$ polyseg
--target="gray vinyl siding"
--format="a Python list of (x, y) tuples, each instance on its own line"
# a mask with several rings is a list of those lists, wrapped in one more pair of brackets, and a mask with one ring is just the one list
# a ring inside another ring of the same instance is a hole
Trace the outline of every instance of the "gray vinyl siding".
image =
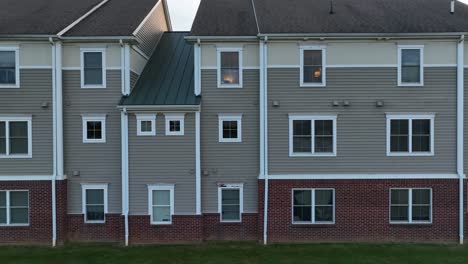
[(166, 21), (163, 5), (165, 3), (160, 3), (156, 8), (149, 18), (145, 23), (135, 35), (141, 42), (137, 47), (145, 53), (148, 57), (152, 55), (153, 52), (163, 33), (168, 30), (168, 27)]
[(138, 74), (132, 71), (130, 71), (130, 89), (133, 90), (133, 88), (136, 84), (138, 80), (139, 76)]
[[(257, 186), (259, 171), (259, 70), (243, 70), (243, 88), (235, 89), (217, 88), (217, 77), (216, 70), (202, 70), (202, 100), (201, 123), (201, 163), (202, 171), (206, 171), (209, 175), (202, 174), (202, 204), (203, 212), (217, 212), (218, 190), (218, 183), (244, 183), (244, 212), (257, 212)], [(218, 143), (218, 117), (219, 113), (242, 113), (242, 143)]]
[[(456, 173), (456, 70), (453, 66), (445, 68), (425, 68), (425, 87), (397, 87), (397, 68), (327, 68), (327, 87), (299, 87), (299, 69), (269, 69), (268, 73), (269, 131), (269, 174), (354, 173)], [(435, 155), (430, 157), (386, 157), (386, 116), (387, 112), (418, 113), (435, 113)], [(289, 157), (289, 128), (288, 113), (328, 113), (337, 114), (337, 157)], [(332, 100), (348, 100), (352, 104), (348, 107), (332, 107)], [(385, 106), (381, 108), (375, 106), (377, 100), (384, 100)], [(271, 102), (275, 100), (280, 101), (280, 107), (272, 107)]]
[[(108, 70), (107, 75), (107, 88), (85, 89), (80, 88), (80, 71), (63, 71), (64, 118), (64, 152), (65, 172), (68, 176), (68, 213), (81, 213), (81, 183), (108, 183), (108, 213), (116, 213), (121, 211), (121, 131), (120, 112), (116, 107), (121, 97), (121, 79), (119, 70)], [(106, 143), (83, 143), (82, 134), (82, 114), (106, 114)], [(81, 176), (72, 176), (73, 171), (79, 171)]]
[(137, 215), (144, 215), (148, 214), (148, 185), (155, 184), (174, 184), (174, 206), (175, 214), (182, 215), (196, 214), (195, 167), (195, 113), (187, 113), (185, 116), (184, 136), (165, 136), (165, 117), (163, 113), (158, 113), (156, 120), (156, 136), (137, 136), (137, 126), (135, 114), (129, 114), (129, 192), (130, 214)]
[[(53, 131), (52, 127), (53, 123), (52, 108), (52, 71), (45, 69), (24, 69), (20, 71), (20, 88), (0, 88), (0, 115), (32, 115), (32, 158), (6, 159), (0, 159), (0, 175), (12, 176), (13, 175), (52, 175), (53, 171)], [(41, 107), (43, 103), (47, 104), (46, 108)]]

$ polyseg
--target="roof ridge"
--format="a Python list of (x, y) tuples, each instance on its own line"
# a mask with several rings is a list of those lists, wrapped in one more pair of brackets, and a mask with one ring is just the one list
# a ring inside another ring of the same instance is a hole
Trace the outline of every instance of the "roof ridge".
[(70, 30), (75, 26), (85, 19), (97, 10), (111, 0), (104, 0), (102, 1), (87, 12), (69, 25), (59, 32), (57, 34), (59, 37), (63, 35)]
[(258, 34), (260, 34), (261, 33), (259, 25), (256, 11), (255, 4), (255, 0), (251, 0), (251, 2), (253, 10), (255, 20), (257, 28)]

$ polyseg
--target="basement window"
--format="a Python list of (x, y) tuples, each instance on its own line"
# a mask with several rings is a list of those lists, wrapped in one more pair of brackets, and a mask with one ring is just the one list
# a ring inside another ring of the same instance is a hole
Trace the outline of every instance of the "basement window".
[(390, 222), (395, 224), (402, 223), (432, 223), (432, 189), (402, 189), (396, 188), (390, 190)]
[(292, 197), (293, 215), (293, 224), (333, 224), (335, 220), (335, 193), (334, 189), (293, 189)]
[(4, 225), (6, 226), (29, 225), (29, 191), (0, 191), (0, 226)]

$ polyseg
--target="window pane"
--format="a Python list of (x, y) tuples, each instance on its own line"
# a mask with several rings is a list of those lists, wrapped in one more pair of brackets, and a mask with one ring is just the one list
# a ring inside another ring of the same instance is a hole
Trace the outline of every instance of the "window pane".
[(408, 206), (391, 206), (391, 221), (408, 221)]
[(225, 205), (225, 204), (230, 205), (236, 205), (240, 204), (240, 190), (236, 189), (234, 190), (222, 190), (222, 204)]
[(421, 82), (420, 81), (420, 50), (418, 49), (404, 49), (401, 51), (402, 61), (402, 65), (401, 74), (402, 82), (417, 83)]
[(331, 206), (316, 206), (315, 209), (315, 221), (318, 222), (332, 222), (333, 220), (333, 207)]
[(10, 213), (10, 223), (13, 224), (28, 224), (28, 208), (11, 208)]
[(293, 152), (310, 152), (312, 151), (311, 146), (311, 121), (309, 120), (294, 120), (293, 123)]
[(170, 222), (171, 220), (171, 218), (170, 207), (153, 207), (153, 221), (160, 222)]
[(154, 190), (153, 193), (153, 205), (164, 205), (169, 206), (170, 204), (170, 191), (168, 190)]
[(390, 131), (391, 131), (390, 144), (390, 150), (393, 152), (405, 152), (409, 151), (408, 146), (408, 135), (409, 125), (408, 120), (391, 120)]
[(88, 189), (90, 190), (86, 190), (86, 204), (99, 205), (104, 205), (104, 190), (100, 189)]
[(6, 208), (0, 208), (0, 224), (6, 224)]
[(103, 84), (102, 80), (103, 76), (102, 73), (102, 69), (85, 69), (84, 72), (84, 84), (87, 85), (99, 85)]
[(412, 220), (415, 221), (430, 221), (430, 206), (414, 206), (413, 204), (412, 211)]
[(27, 139), (28, 133), (28, 127), (27, 122), (21, 121), (23, 122), (10, 122), (9, 125), (10, 134), (10, 138), (14, 137), (17, 138), (21, 138), (26, 137)]
[(16, 72), (15, 61), (15, 52), (13, 51), (0, 51), (0, 84), (15, 84), (16, 82), (16, 77), (15, 70)]
[(222, 84), (239, 84), (239, 69), (228, 69), (224, 68), (226, 69), (221, 69), (221, 78)]
[(430, 146), (430, 120), (424, 119), (420, 119), (418, 120), (413, 120), (412, 123), (413, 134), (412, 139), (412, 150), (416, 152), (420, 151), (425, 152), (431, 151)]
[(6, 154), (6, 123), (4, 122), (0, 122), (0, 154)]
[(98, 85), (103, 83), (102, 78), (102, 64), (103, 66), (102, 57), (102, 53), (100, 52), (85, 52), (84, 55), (84, 83), (87, 85), (91, 85), (96, 84)]
[(312, 191), (308, 190), (295, 190), (293, 194), (293, 204), (294, 206), (301, 205), (306, 205), (310, 206), (312, 202), (311, 198), (312, 196)]
[(238, 126), (237, 121), (222, 121), (223, 129), (223, 138), (228, 139), (234, 139), (238, 138)]
[(90, 139), (102, 139), (102, 122), (100, 121), (87, 121), (87, 138)]
[(312, 220), (312, 213), (311, 215), (312, 207), (310, 206), (294, 206), (293, 211), (293, 220), (296, 222), (311, 222)]
[(318, 205), (333, 205), (333, 191), (331, 190), (315, 190), (315, 204)]
[(238, 205), (223, 205), (222, 208), (222, 219), (225, 220), (232, 220), (230, 221), (240, 220), (240, 206)]
[(331, 120), (316, 120), (315, 123), (315, 152), (323, 153), (324, 152), (333, 152), (333, 121)]
[(391, 204), (394, 205), (407, 205), (409, 200), (408, 199), (409, 196), (408, 193), (410, 191), (406, 190), (391, 190)]
[(10, 122), (9, 124), (10, 142), (10, 154), (27, 154), (28, 152), (28, 127), (27, 122), (22, 121), (20, 122)]
[(144, 132), (152, 132), (152, 122), (150, 121), (141, 121), (141, 131)]
[(413, 189), (412, 192), (412, 201), (413, 205), (429, 205), (430, 203), (430, 190), (428, 189)]
[(179, 132), (180, 130), (180, 120), (171, 120), (173, 121), (169, 121), (169, 128), (171, 132)]
[(11, 138), (10, 136), (10, 154), (28, 154), (28, 139), (26, 138)]
[(304, 68), (303, 70), (304, 74), (303, 78), (304, 76), (303, 82), (308, 83), (321, 83), (322, 81), (322, 51), (320, 50), (305, 50), (304, 53)]
[(10, 206), (13, 207), (27, 207), (28, 205), (28, 192), (24, 191), (11, 191), (10, 194)]
[(6, 192), (2, 191), (4, 192), (0, 192), (0, 208), (2, 207), (6, 207)]
[(104, 210), (104, 205), (87, 205), (86, 208), (87, 211), (86, 212), (87, 220), (90, 221), (104, 221), (105, 217)]
[(237, 52), (221, 52), (221, 80), (222, 84), (238, 84), (239, 82), (239, 53)]

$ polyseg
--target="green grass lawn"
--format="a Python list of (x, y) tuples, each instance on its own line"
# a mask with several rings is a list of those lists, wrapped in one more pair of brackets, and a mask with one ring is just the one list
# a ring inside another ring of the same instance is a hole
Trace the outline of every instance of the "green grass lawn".
[(253, 243), (208, 243), (192, 245), (168, 245), (123, 247), (108, 245), (86, 245), (76, 244), (54, 249), (41, 247), (14, 247), (8, 246), (0, 247), (0, 264), (13, 263), (17, 264), (26, 263), (32, 263), (36, 264), (47, 263), (73, 264), (78, 263), (110, 263), (114, 264), (123, 263), (135, 264), (144, 263), (214, 263), (218, 264), (239, 263), (305, 263), (310, 264), (321, 263), (370, 263), (374, 264), (395, 263), (468, 263), (468, 247), (453, 245), (427, 245), (405, 244), (288, 244), (264, 246)]

